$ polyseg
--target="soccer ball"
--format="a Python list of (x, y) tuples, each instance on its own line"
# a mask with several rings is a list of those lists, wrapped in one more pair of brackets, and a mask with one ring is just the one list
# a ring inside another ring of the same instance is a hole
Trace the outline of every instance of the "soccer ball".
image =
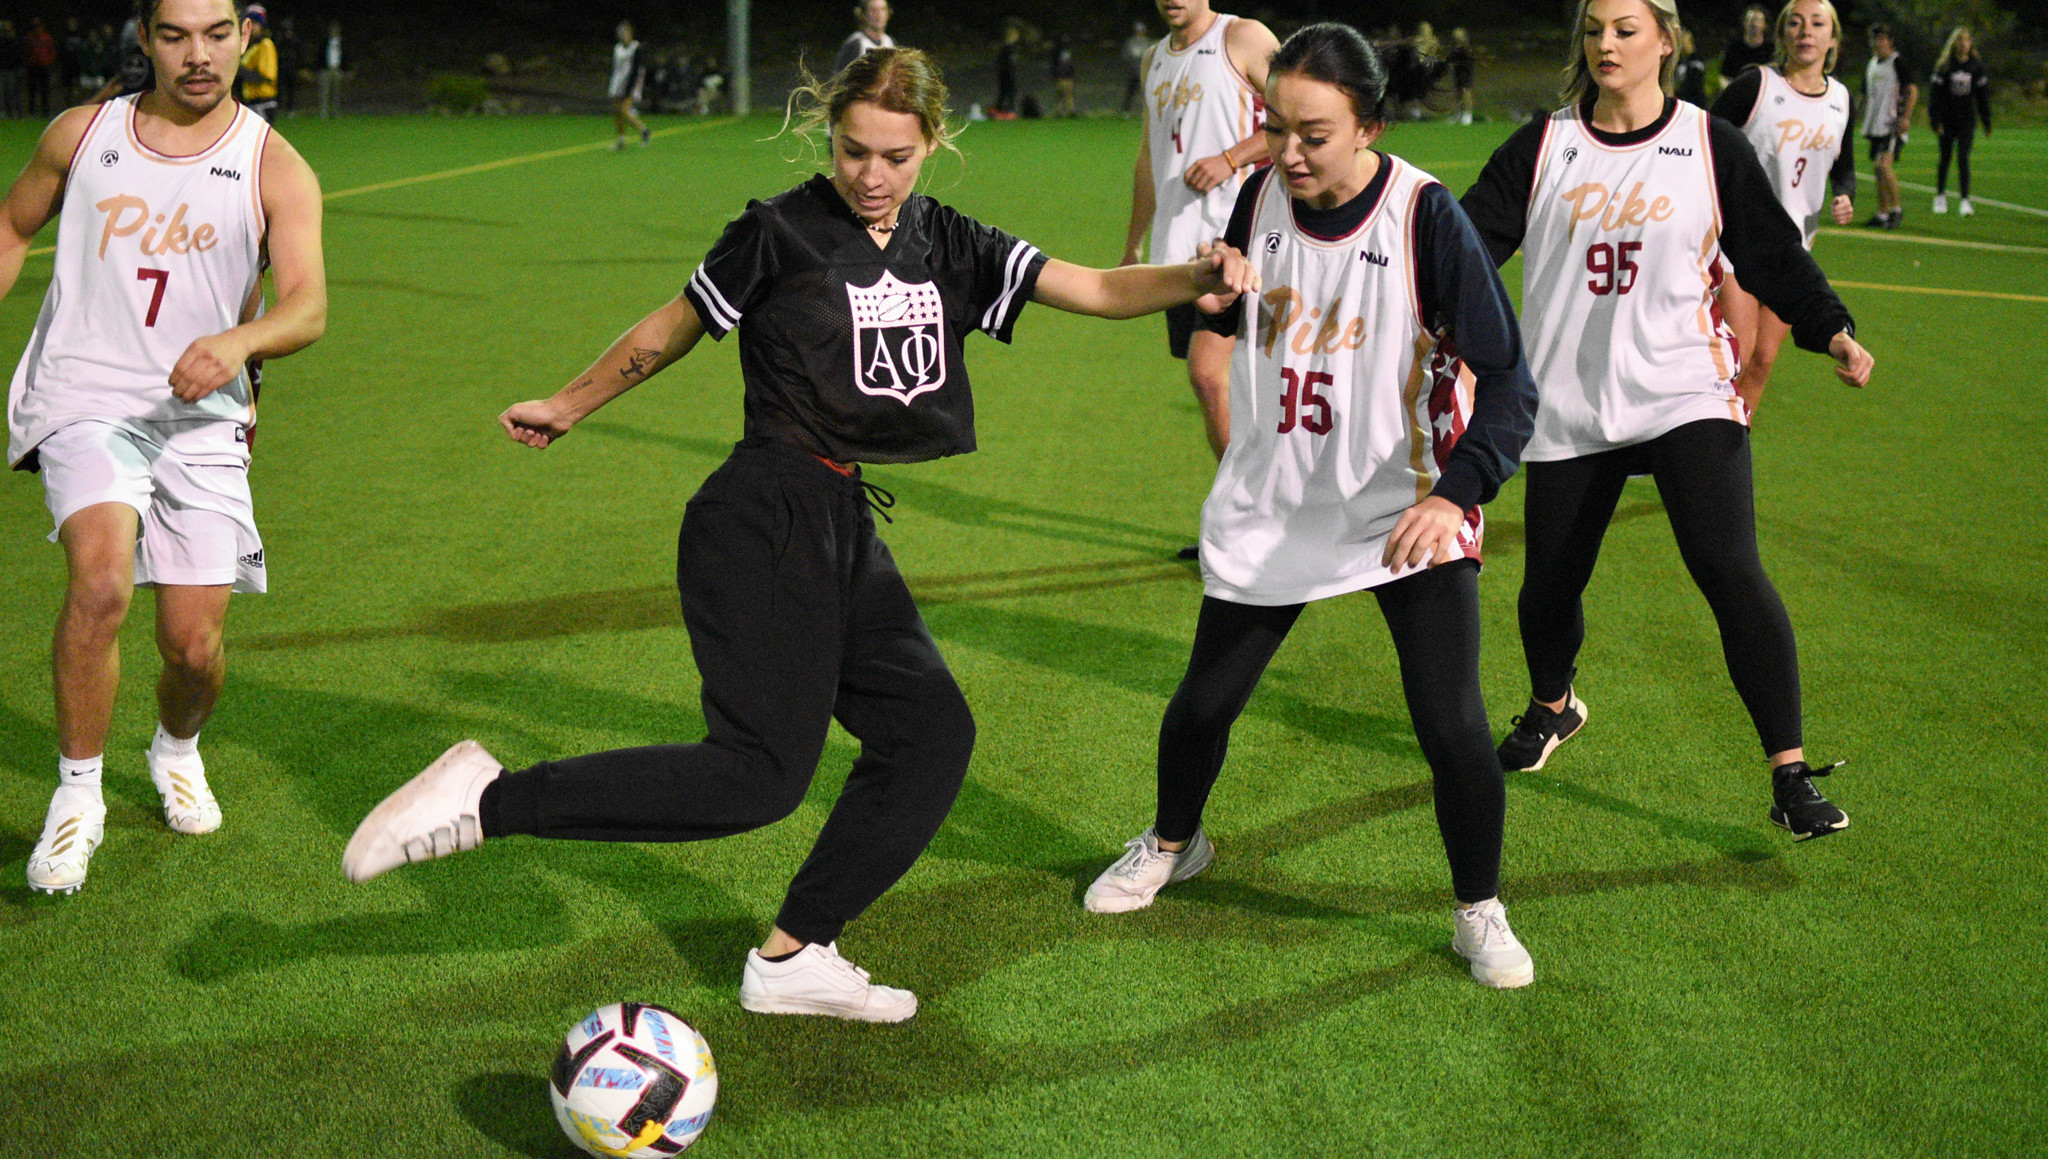
[(558, 1122), (571, 1141), (590, 1155), (637, 1159), (675, 1155), (690, 1146), (707, 1126), (717, 1096), (718, 1076), (708, 1045), (700, 1033), (669, 1010), (644, 1003), (617, 1003), (600, 1008), (570, 1030), (554, 1065), (549, 1092)]

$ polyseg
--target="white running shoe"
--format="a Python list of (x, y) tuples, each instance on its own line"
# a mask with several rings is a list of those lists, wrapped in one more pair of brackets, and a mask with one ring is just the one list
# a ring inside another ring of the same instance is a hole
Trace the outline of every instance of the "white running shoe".
[(1148, 827), (1142, 834), (1128, 842), (1126, 853), (1091, 884), (1084, 897), (1084, 908), (1095, 913), (1124, 913), (1149, 906), (1162, 887), (1191, 878), (1206, 869), (1214, 858), (1214, 848), (1200, 827), (1185, 847), (1177, 853), (1160, 849), (1155, 827)]
[(167, 825), (176, 832), (189, 836), (214, 832), (223, 823), (221, 810), (206, 781), (203, 762), (197, 751), (185, 756), (160, 756), (152, 746), (146, 753), (150, 777), (161, 797)]
[(103, 838), (106, 809), (98, 790), (61, 785), (53, 796), (41, 835), (27, 862), (26, 873), (28, 883), (33, 890), (51, 894), (72, 894), (78, 891), (86, 877), (89, 859)]
[(1965, 197), (1960, 200), (1958, 211), (1958, 216), (1963, 217), (1973, 216), (1974, 212), (1974, 208), (1970, 199)]
[(481, 841), (479, 803), (484, 788), (502, 774), (504, 767), (474, 740), (463, 740), (446, 751), (438, 759), (375, 807), (359, 825), (344, 851), (343, 872), (352, 881), (363, 882), (399, 866), (476, 848)]
[(1937, 215), (1942, 215), (1948, 213), (1948, 199), (1946, 194), (1938, 194), (1933, 198), (1932, 212)]
[(910, 991), (871, 983), (869, 973), (840, 956), (835, 943), (807, 945), (793, 956), (780, 961), (769, 961), (755, 949), (748, 952), (740, 990), (740, 1003), (746, 1010), (761, 1013), (824, 1015), (860, 1021), (893, 1023), (909, 1019), (917, 1012), (917, 997)]
[(1534, 979), (1533, 961), (1510, 927), (1505, 915), (1505, 907), (1496, 897), (1456, 911), (1453, 949), (1471, 963), (1471, 974), (1479, 983), (1496, 988), (1516, 988), (1529, 985)]

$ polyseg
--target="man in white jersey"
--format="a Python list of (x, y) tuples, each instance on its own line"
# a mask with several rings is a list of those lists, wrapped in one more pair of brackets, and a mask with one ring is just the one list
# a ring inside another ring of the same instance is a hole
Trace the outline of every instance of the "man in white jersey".
[(1903, 211), (1895, 168), (1896, 161), (1906, 142), (1919, 92), (1913, 77), (1919, 75), (1897, 50), (1889, 27), (1876, 23), (1869, 28), (1871, 55), (1866, 66), (1863, 133), (1868, 141), (1877, 192), (1878, 209), (1868, 225), (1895, 229), (1903, 218)]
[[(1122, 265), (1140, 263), (1140, 245), (1150, 232), (1149, 262), (1170, 263), (1191, 260), (1200, 246), (1221, 237), (1247, 170), (1267, 156), (1260, 117), (1270, 55), (1279, 47), (1276, 36), (1260, 22), (1212, 11), (1207, 0), (1156, 0), (1170, 33), (1148, 50), (1140, 68), (1147, 114), (1133, 172), (1133, 201)], [(1229, 438), (1228, 338), (1201, 332), (1194, 306), (1166, 311), (1170, 352), (1187, 363), (1190, 383), (1203, 412), (1210, 449), (1220, 458)]]
[[(247, 487), (248, 444), (256, 407), (245, 364), (296, 352), (322, 335), (326, 312), (319, 185), (301, 156), (230, 95), (245, 37), (231, 0), (147, 0), (139, 33), (157, 78), (151, 91), (60, 114), (0, 206), (0, 296), (13, 287), (35, 234), (61, 212), (52, 282), (8, 395), (9, 465), (40, 472), (70, 577), (52, 648), (60, 783), (26, 870), (30, 886), (43, 892), (76, 892), (104, 832), (101, 767), (119, 676), (118, 633), (137, 583), (157, 588), (157, 644), (165, 662), (158, 684), (159, 725), (146, 759), (171, 829), (188, 834), (209, 832), (221, 822), (196, 746), (225, 676), (222, 634), (230, 591), (264, 591), (264, 563)], [(257, 320), (240, 322), (258, 297), (263, 255), (268, 255), (279, 301)]]
[(832, 69), (834, 75), (869, 51), (879, 48), (894, 47), (897, 43), (885, 30), (893, 10), (886, 0), (865, 0), (854, 12), (860, 23), (858, 28), (843, 41), (835, 56)]

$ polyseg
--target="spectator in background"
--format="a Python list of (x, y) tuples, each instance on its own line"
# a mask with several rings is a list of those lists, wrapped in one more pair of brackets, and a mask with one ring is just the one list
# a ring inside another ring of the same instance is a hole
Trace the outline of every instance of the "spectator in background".
[(1679, 32), (1673, 80), (1673, 94), (1676, 98), (1705, 108), (1708, 101), (1706, 86), (1707, 63), (1698, 53), (1695, 39), (1691, 31), (1681, 28)]
[(1050, 71), (1050, 75), (1054, 92), (1053, 116), (1071, 118), (1077, 115), (1075, 101), (1076, 66), (1069, 38), (1062, 33), (1055, 41)]
[(707, 55), (696, 93), (695, 106), (698, 115), (709, 115), (721, 108), (725, 98), (725, 86), (726, 78), (718, 57)]
[(1953, 29), (1934, 67), (1929, 90), (1929, 114), (1939, 147), (1934, 214), (1947, 213), (1947, 181), (1952, 155), (1956, 162), (1960, 197), (1958, 216), (1972, 216), (1970, 156), (1977, 121), (1981, 120), (1985, 134), (1990, 135), (1992, 127), (1988, 94), (1988, 74), (1980, 56), (1974, 52), (1972, 32), (1962, 25)]
[(1878, 203), (1877, 214), (1866, 224), (1873, 227), (1896, 228), (1904, 216), (1894, 164), (1906, 141), (1919, 90), (1912, 78), (1917, 75), (1896, 48), (1888, 25), (1877, 23), (1869, 28), (1871, 55), (1866, 67), (1863, 134), (1868, 139)]
[(279, 56), (276, 43), (268, 34), (268, 12), (262, 4), (250, 4), (243, 11), (244, 32), (248, 47), (243, 53), (237, 79), (240, 102), (269, 123), (275, 122), (279, 107)]
[(1472, 94), (1476, 72), (1476, 54), (1463, 27), (1454, 27), (1451, 32), (1449, 44), (1445, 52), (1445, 60), (1451, 75), (1458, 111), (1457, 124), (1466, 125), (1473, 124), (1473, 101)]
[(58, 43), (57, 66), (60, 102), (68, 108), (79, 94), (80, 81), (86, 67), (88, 50), (87, 38), (78, 17), (67, 18), (65, 34)]
[(288, 115), (295, 111), (300, 74), (304, 67), (302, 47), (295, 31), (292, 16), (281, 16), (272, 39), (278, 59), (280, 111)]
[(321, 67), (318, 73), (319, 116), (324, 119), (339, 115), (345, 63), (341, 22), (335, 20), (329, 22), (320, 60)]
[(1745, 69), (1770, 63), (1775, 56), (1775, 47), (1771, 44), (1768, 36), (1770, 21), (1769, 13), (1760, 5), (1751, 5), (1743, 14), (1742, 34), (1730, 42), (1720, 62), (1720, 81), (1723, 86), (1731, 82)]
[(1007, 114), (1013, 116), (1017, 111), (1017, 63), (1022, 33), (1015, 23), (1006, 23), (996, 62), (996, 95), (989, 109), (993, 115)]
[(1142, 19), (1132, 21), (1132, 36), (1125, 41), (1122, 48), (1122, 56), (1126, 77), (1126, 85), (1120, 109), (1123, 116), (1130, 117), (1133, 101), (1141, 97), (1143, 85), (1143, 70), (1146, 54), (1152, 43), (1146, 25)]
[(879, 48), (895, 47), (897, 43), (885, 30), (893, 10), (886, 0), (866, 0), (854, 10), (860, 26), (843, 41), (834, 59), (833, 71), (835, 75), (868, 51)]
[(32, 115), (48, 118), (51, 114), (50, 94), (57, 57), (57, 44), (41, 18), (32, 19), (22, 42), (27, 111)]
[(0, 113), (9, 118), (20, 117), (23, 111), (24, 57), (23, 45), (10, 20), (0, 20)]
[(637, 132), (641, 146), (647, 145), (652, 137), (648, 127), (637, 115), (633, 106), (641, 99), (645, 76), (640, 44), (635, 37), (632, 23), (623, 20), (616, 27), (616, 42), (613, 49), (613, 66), (608, 88), (608, 96), (612, 103), (616, 135), (613, 147), (614, 151), (624, 150), (630, 132)]
[(110, 63), (112, 74), (91, 99), (94, 104), (120, 96), (150, 91), (155, 87), (153, 64), (142, 44), (137, 18), (130, 17), (123, 26), (116, 43), (114, 58)]

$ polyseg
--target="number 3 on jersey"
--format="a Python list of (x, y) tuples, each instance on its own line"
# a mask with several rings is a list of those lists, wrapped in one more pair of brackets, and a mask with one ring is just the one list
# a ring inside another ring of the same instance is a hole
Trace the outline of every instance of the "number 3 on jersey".
[(1291, 368), (1282, 367), (1280, 372), (1286, 388), (1281, 401), (1282, 411), (1277, 433), (1287, 434), (1298, 426), (1314, 435), (1326, 435), (1333, 429), (1334, 421), (1329, 398), (1316, 392), (1317, 386), (1334, 386), (1334, 379), (1328, 372), (1312, 371), (1302, 374)]
[(168, 281), (168, 269), (141, 268), (136, 271), (137, 280), (155, 283), (145, 317), (145, 327), (154, 327), (158, 318)]

